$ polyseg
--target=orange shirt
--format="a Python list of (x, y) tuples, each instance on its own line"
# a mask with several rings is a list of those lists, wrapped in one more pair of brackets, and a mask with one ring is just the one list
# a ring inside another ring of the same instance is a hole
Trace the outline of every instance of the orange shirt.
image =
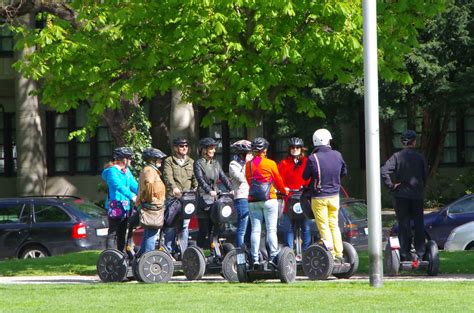
[(276, 192), (275, 188), (282, 194), (286, 195), (285, 185), (281, 176), (278, 170), (277, 164), (274, 161), (267, 158), (265, 156), (257, 155), (251, 161), (247, 162), (245, 168), (246, 174), (246, 178), (249, 185), (251, 185), (252, 178), (259, 182), (265, 183), (270, 181), (273, 182), (272, 186), (270, 190), (270, 199), (276, 199)]

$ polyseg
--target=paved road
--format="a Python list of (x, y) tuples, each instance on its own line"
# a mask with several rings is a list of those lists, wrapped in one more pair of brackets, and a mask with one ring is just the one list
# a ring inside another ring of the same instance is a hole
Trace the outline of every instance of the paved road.
[[(0, 277), (0, 284), (92, 284), (101, 283), (100, 279), (96, 276), (20, 276), (14, 277)], [(420, 281), (474, 281), (474, 274), (452, 274), (448, 275), (441, 275), (433, 277), (429, 276), (410, 276), (384, 277), (384, 281), (411, 281), (415, 280)], [(189, 282), (184, 276), (176, 276), (171, 279), (170, 283), (196, 283), (203, 282), (226, 283), (226, 281), (220, 276), (205, 276), (202, 280)], [(328, 279), (327, 283), (336, 282), (365, 281), (369, 281), (368, 275), (356, 275), (348, 280), (339, 280), (335, 278)], [(296, 281), (304, 281), (308, 279), (303, 276), (298, 276)], [(127, 283), (136, 283), (135, 281)], [(278, 279), (273, 281), (278, 282)]]

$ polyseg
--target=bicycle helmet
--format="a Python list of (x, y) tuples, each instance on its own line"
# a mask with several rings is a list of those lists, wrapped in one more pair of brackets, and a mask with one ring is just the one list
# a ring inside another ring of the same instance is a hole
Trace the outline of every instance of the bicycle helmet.
[(199, 145), (200, 149), (209, 148), (211, 146), (217, 146), (217, 143), (213, 138), (207, 137), (205, 138), (204, 138), (199, 141)]
[(127, 159), (131, 159), (133, 153), (130, 147), (120, 147), (113, 150), (113, 154), (112, 156), (114, 160), (120, 160)]
[(304, 145), (304, 143), (302, 139), (298, 137), (291, 137), (288, 141), (290, 147), (303, 147)]
[(167, 155), (160, 150), (159, 149), (151, 148), (147, 148), (142, 152), (142, 156), (143, 160), (147, 160), (162, 159), (166, 157)]
[(415, 139), (416, 139), (416, 132), (412, 130), (407, 130), (403, 132), (401, 136), (401, 143), (405, 146), (412, 144)]
[(176, 146), (184, 144), (188, 144), (188, 140), (186, 138), (182, 137), (176, 137), (173, 141), (173, 145)]
[(240, 140), (235, 142), (231, 145), (231, 146), (235, 151), (240, 153), (240, 152), (244, 153), (249, 152), (252, 150), (251, 142), (247, 140)]
[(253, 139), (251, 143), (251, 147), (253, 151), (263, 151), (263, 150), (268, 148), (269, 144), (267, 140), (265, 138), (261, 137), (257, 137)]
[(332, 138), (332, 136), (330, 132), (326, 129), (319, 129), (315, 131), (313, 135), (313, 142), (314, 146), (322, 146), (329, 145)]

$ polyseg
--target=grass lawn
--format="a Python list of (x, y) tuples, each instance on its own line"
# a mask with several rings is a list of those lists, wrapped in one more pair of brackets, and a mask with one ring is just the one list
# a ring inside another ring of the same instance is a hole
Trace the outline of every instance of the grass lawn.
[[(96, 264), (100, 251), (84, 251), (86, 252), (74, 253), (61, 256), (55, 256), (46, 258), (25, 260), (12, 260), (0, 261), (0, 276), (61, 275), (96, 275)], [(470, 251), (448, 252), (440, 251), (440, 272), (443, 274), (462, 274), (467, 273), (474, 274), (474, 251)], [(367, 251), (359, 251), (360, 265), (357, 274), (368, 274), (368, 255)]]
[(356, 312), (379, 311), (428, 312), (448, 311), (453, 312), (463, 312), (472, 311), (472, 296), (474, 292), (474, 282), (386, 281), (383, 288), (372, 288), (366, 282), (345, 280), (336, 282), (319, 282), (301, 281), (293, 284), (267, 283), (244, 284), (230, 283), (179, 283), (157, 284), (119, 284), (67, 285), (0, 285), (0, 312), (176, 312), (181, 311), (190, 312), (299, 312)]

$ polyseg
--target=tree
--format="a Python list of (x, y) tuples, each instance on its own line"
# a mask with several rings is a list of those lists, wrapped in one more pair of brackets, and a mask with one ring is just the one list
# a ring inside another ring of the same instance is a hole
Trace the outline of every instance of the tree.
[[(29, 1), (11, 0), (0, 7), (0, 16), (12, 20), (28, 12), (37, 13), (46, 23), (44, 28), (31, 32), (19, 25), (14, 28), (25, 39), (17, 43), (17, 47), (35, 45), (39, 48), (16, 67), (22, 72), (42, 82), (40, 93), (43, 102), (60, 111), (67, 111), (82, 102), (90, 103), (90, 118), (85, 130), (93, 131), (95, 124), (107, 110), (136, 105), (135, 99), (152, 98), (157, 92), (164, 93), (175, 87), (182, 90), (184, 100), (207, 107), (210, 112), (204, 120), (204, 124), (210, 124), (213, 117), (228, 120), (231, 126), (239, 124), (250, 125), (267, 111), (281, 112), (285, 103), (295, 104), (293, 110), (311, 117), (324, 115), (316, 103), (301, 90), (315, 88), (315, 75), (342, 83), (351, 82), (362, 75), (362, 28), (361, 1), (260, 1), (250, 0), (216, 1), (207, 0), (199, 1), (166, 0), (160, 1), (105, 1), (99, 4), (87, 1)], [(382, 75), (389, 80), (408, 82), (410, 78), (405, 69), (403, 55), (417, 44), (418, 31), (424, 27), (425, 19), (442, 10), (444, 1), (417, 1), (399, 0), (392, 3), (379, 1), (379, 62)]]

